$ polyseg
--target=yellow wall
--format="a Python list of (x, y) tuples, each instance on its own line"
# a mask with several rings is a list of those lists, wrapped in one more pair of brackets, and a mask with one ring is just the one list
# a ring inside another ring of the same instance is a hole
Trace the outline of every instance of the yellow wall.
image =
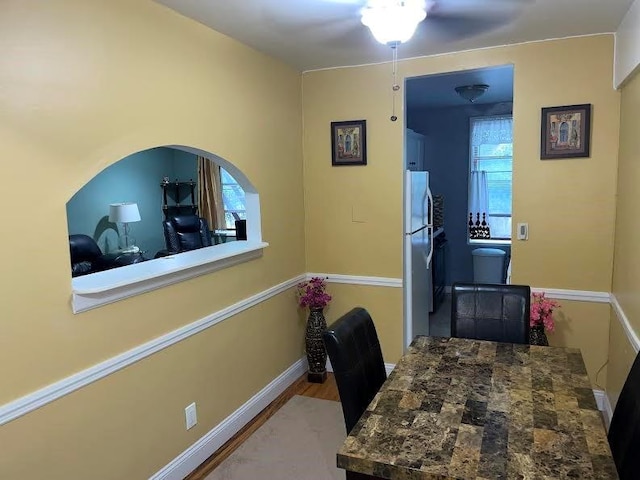
[(611, 406), (615, 407), (624, 383), (626, 379), (636, 355), (636, 352), (627, 337), (622, 324), (617, 317), (616, 313), (612, 307), (610, 316), (611, 318), (609, 336), (609, 353), (607, 369), (606, 392)]
[[(304, 272), (301, 92), (301, 79), (297, 71), (148, 0), (111, 0), (107, 2), (10, 0), (0, 6), (0, 139), (3, 157), (0, 168), (6, 207), (2, 224), (3, 273), (0, 324), (0, 405), (208, 315)], [(299, 320), (293, 293), (289, 291), (43, 408), (0, 427), (0, 478), (96, 479), (117, 478), (145, 478), (157, 471), (302, 356), (304, 324)], [(74, 316), (70, 307), (71, 285), (65, 204), (74, 192), (105, 167), (134, 152), (163, 144), (189, 145), (217, 154), (241, 168), (261, 194), (263, 237), (270, 244), (262, 258)], [(194, 400), (199, 404), (199, 424), (187, 433), (184, 427), (184, 407)]]
[[(357, 306), (361, 306), (367, 309), (374, 321), (377, 333), (381, 341), (381, 345), (385, 362), (395, 364), (400, 358), (403, 352), (402, 337), (402, 323), (397, 321), (403, 317), (403, 290), (399, 288), (342, 284), (332, 284), (327, 287), (333, 298), (331, 304), (325, 311), (327, 323), (329, 324), (345, 313)], [(393, 342), (382, 341), (384, 339), (393, 339)]]
[[(0, 169), (5, 198), (17, 203), (4, 212), (2, 300), (0, 364), (0, 403), (8, 402), (306, 271), (394, 277), (402, 277), (402, 121), (391, 124), (390, 65), (382, 65), (307, 73), (303, 77), (280, 63), (147, 0), (113, 0), (109, 2), (8, 0), (0, 8), (0, 137), (4, 156)], [(146, 478), (170, 461), (302, 355), (304, 321), (290, 292), (265, 302), (199, 334), (0, 428), (0, 478)], [(477, 51), (401, 62), (401, 77), (511, 63), (515, 65), (514, 219), (530, 223), (531, 241), (514, 245), (514, 280), (537, 286), (607, 291), (610, 283), (619, 99), (611, 87), (613, 37), (599, 36)], [(74, 192), (101, 170), (132, 152), (163, 144), (187, 144), (216, 154), (239, 166), (261, 193), (263, 238), (271, 244), (260, 259), (73, 316), (72, 312), (65, 205)], [(590, 159), (541, 162), (538, 158), (540, 107), (589, 102), (594, 104), (593, 153)], [(332, 284), (335, 300), (327, 312), (328, 322), (358, 303), (371, 309), (382, 340), (386, 362), (396, 362), (402, 347), (402, 289)], [(334, 169), (330, 166), (329, 122), (362, 118), (368, 121), (369, 166)], [(589, 334), (599, 337), (608, 321), (598, 305), (566, 305), (567, 320), (551, 342), (590, 347)], [(183, 408), (193, 400), (199, 403), (199, 424), (186, 433)], [(596, 347), (585, 354), (591, 375), (605, 353)]]
[[(640, 74), (636, 73), (622, 88), (621, 103), (620, 142), (616, 222), (615, 250), (612, 291), (623, 310), (636, 334), (640, 334), (640, 252), (637, 248), (640, 244), (640, 224), (638, 220), (638, 207), (640, 203), (640, 141), (638, 134), (640, 127)], [(614, 405), (635, 355), (620, 325), (613, 325), (615, 311), (612, 315), (612, 331), (610, 339), (610, 348), (611, 356), (608, 368), (611, 380), (606, 387), (611, 401)]]
[(582, 354), (593, 388), (603, 390), (606, 384), (608, 375), (607, 366), (607, 361), (609, 353), (608, 346), (610, 307), (608, 303), (596, 303), (560, 300), (561, 307), (554, 314), (556, 325), (554, 332), (547, 333), (550, 346), (563, 346), (581, 349)]
[(640, 129), (640, 74), (636, 74), (622, 89), (621, 106), (619, 169), (614, 270), (612, 290), (636, 332), (640, 332), (640, 252), (638, 248), (640, 244), (640, 224), (638, 216), (638, 209), (640, 205), (640, 141), (638, 133)]
[[(514, 222), (529, 222), (529, 241), (513, 243), (513, 281), (539, 287), (599, 291), (609, 291), (611, 280), (619, 117), (619, 93), (612, 88), (613, 35), (602, 35), (487, 49), (402, 61), (399, 65), (399, 78), (508, 64), (514, 64), (514, 147), (513, 206)], [(398, 278), (402, 276), (402, 233), (403, 112), (396, 123), (391, 122), (391, 64), (384, 64), (308, 72), (303, 75), (306, 237), (307, 269), (313, 271)], [(582, 103), (593, 104), (591, 158), (548, 161), (539, 160), (541, 107)], [(368, 166), (364, 167), (331, 167), (330, 121), (367, 119)], [(560, 336), (561, 343), (582, 347), (592, 380), (606, 355), (606, 344), (595, 352), (586, 338), (608, 331), (609, 313), (600, 304), (581, 306), (579, 316), (568, 312), (573, 324), (558, 329), (576, 332), (576, 337)], [(382, 319), (394, 325), (383, 325), (382, 347), (393, 356), (397, 355), (396, 346), (401, 344), (402, 329), (399, 317)], [(402, 104), (402, 89), (397, 100)]]

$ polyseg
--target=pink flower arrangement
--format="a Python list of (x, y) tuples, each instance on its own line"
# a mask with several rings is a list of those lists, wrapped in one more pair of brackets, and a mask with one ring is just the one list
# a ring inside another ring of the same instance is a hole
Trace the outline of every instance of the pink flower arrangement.
[(329, 294), (326, 293), (326, 286), (325, 279), (318, 277), (313, 277), (311, 280), (299, 283), (297, 286), (298, 302), (301, 307), (308, 307), (311, 309), (322, 309), (328, 305), (332, 298)]
[(555, 326), (554, 324), (553, 311), (556, 308), (560, 307), (559, 303), (553, 300), (547, 299), (544, 292), (532, 293), (532, 296), (530, 306), (530, 327), (542, 326), (549, 331), (553, 331)]

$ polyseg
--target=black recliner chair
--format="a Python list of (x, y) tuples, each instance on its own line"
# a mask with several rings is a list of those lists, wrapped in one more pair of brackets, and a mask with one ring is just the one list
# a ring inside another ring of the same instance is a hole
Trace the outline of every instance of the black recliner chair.
[(72, 277), (75, 277), (97, 272), (110, 268), (102, 252), (94, 239), (87, 235), (81, 234), (71, 234), (69, 238), (70, 255), (71, 261)]
[(453, 337), (524, 344), (529, 344), (530, 316), (530, 287), (518, 285), (461, 283), (455, 283), (452, 288), (451, 336)]
[[(163, 225), (166, 248), (162, 253), (166, 255), (193, 250), (213, 245), (208, 224), (206, 220), (196, 215), (179, 215), (170, 218), (164, 221)], [(162, 256), (159, 251), (158, 256)]]

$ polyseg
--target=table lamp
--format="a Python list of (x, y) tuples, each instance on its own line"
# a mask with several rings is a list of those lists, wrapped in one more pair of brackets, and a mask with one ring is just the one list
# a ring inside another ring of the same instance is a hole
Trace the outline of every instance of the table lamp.
[(137, 203), (133, 202), (124, 202), (122, 203), (118, 203), (110, 204), (109, 209), (109, 221), (115, 223), (122, 223), (123, 225), (124, 234), (119, 235), (119, 247), (124, 252), (134, 252), (139, 249), (135, 246), (135, 239), (129, 235), (129, 223), (141, 221), (141, 219)]

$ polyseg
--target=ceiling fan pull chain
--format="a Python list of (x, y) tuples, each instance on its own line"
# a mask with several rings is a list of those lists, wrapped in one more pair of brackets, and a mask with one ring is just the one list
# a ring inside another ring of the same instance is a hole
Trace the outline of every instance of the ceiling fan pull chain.
[(395, 110), (396, 92), (401, 88), (397, 83), (397, 52), (398, 42), (391, 45), (393, 54), (392, 55), (392, 73), (393, 77), (392, 90), (392, 114), (390, 119), (393, 123), (397, 120), (397, 116), (395, 114)]

